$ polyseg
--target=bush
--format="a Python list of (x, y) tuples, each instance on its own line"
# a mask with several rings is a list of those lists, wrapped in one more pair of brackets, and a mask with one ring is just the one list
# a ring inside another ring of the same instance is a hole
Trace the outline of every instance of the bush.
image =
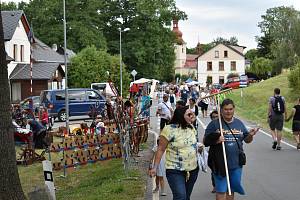
[(299, 63), (295, 65), (292, 69), (288, 77), (289, 83), (289, 87), (291, 87), (293, 91), (299, 93), (300, 91), (300, 62), (297, 62)]
[(229, 75), (228, 73), (227, 79), (238, 77), (239, 77), (239, 74), (237, 73), (230, 73)]

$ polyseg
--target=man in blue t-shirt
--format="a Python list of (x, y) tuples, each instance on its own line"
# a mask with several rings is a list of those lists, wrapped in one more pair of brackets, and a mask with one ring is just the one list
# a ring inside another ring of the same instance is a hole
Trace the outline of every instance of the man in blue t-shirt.
[[(237, 192), (241, 194), (245, 194), (244, 190), (241, 184), (242, 170), (242, 166), (240, 162), (240, 152), (243, 152), (243, 140), (247, 143), (252, 142), (254, 136), (259, 129), (258, 128), (252, 129), (248, 131), (242, 121), (234, 117), (233, 118), (235, 105), (231, 99), (226, 99), (221, 103), (222, 127), (223, 136), (221, 136), (220, 131), (220, 127), (219, 120), (214, 120), (209, 123), (205, 131), (204, 142), (205, 146), (210, 146), (208, 161), (209, 166), (212, 170), (216, 187), (216, 198), (217, 200), (221, 199), (232, 200), (234, 199), (234, 192)], [(226, 158), (228, 167), (231, 188), (232, 194), (231, 196), (227, 194), (227, 185), (225, 169), (224, 162), (223, 152), (221, 143), (224, 142), (226, 154)]]

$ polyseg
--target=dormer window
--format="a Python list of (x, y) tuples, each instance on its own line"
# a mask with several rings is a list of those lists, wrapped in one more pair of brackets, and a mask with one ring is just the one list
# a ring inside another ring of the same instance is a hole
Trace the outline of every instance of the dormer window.
[(215, 58), (219, 58), (219, 51), (215, 51)]

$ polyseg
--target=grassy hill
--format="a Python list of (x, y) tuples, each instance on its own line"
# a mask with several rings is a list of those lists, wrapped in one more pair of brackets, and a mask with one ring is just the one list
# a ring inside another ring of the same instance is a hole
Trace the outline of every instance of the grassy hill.
[[(284, 96), (287, 102), (288, 114), (289, 115), (297, 97), (300, 98), (300, 93), (298, 94), (292, 93), (291, 89), (288, 86), (288, 71), (280, 75), (261, 82), (253, 84), (246, 88), (242, 89), (235, 90), (230, 94), (226, 97), (233, 99), (236, 105), (236, 112), (239, 116), (248, 120), (253, 121), (259, 124), (268, 130), (267, 117), (268, 103), (269, 97), (273, 95), (274, 88), (278, 87), (281, 91), (281, 95)], [(283, 125), (291, 130), (291, 121)], [(293, 135), (285, 133), (285, 137), (286, 136), (290, 138)], [(240, 96), (242, 92), (242, 97)]]

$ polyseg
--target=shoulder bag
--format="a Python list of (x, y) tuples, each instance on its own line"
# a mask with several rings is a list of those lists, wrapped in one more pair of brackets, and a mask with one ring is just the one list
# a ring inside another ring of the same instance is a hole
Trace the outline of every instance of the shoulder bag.
[(239, 152), (239, 165), (242, 166), (246, 164), (246, 155), (240, 146), (237, 139), (233, 133), (228, 123), (224, 120), (222, 120), (229, 129), (231, 133), (235, 139), (236, 142), (238, 146)]

